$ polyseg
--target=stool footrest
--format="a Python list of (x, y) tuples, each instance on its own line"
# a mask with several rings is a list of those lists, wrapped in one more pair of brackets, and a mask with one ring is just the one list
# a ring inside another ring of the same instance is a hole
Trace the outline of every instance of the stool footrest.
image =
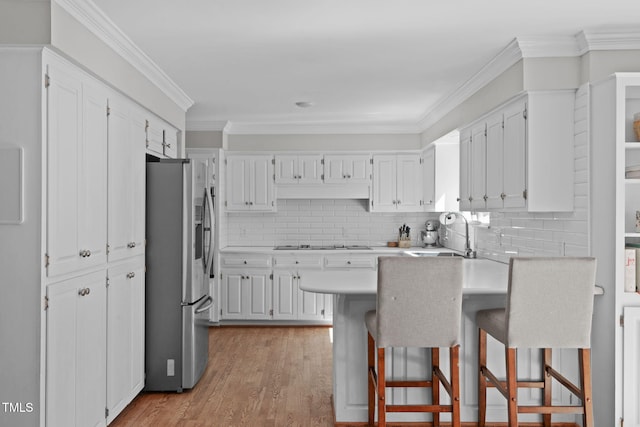
[(584, 398), (584, 395), (580, 388), (575, 385), (561, 374), (550, 366), (547, 365), (545, 368), (546, 372), (550, 375), (571, 392), (579, 398), (582, 399)]
[(432, 387), (432, 381), (424, 380), (425, 381), (417, 380), (412, 381), (410, 380), (404, 381), (396, 380), (392, 381), (386, 381), (385, 384), (386, 388), (393, 387)]
[(532, 407), (528, 406), (518, 406), (518, 413), (548, 414), (584, 414), (584, 408), (581, 406), (536, 406)]
[(420, 412), (443, 413), (452, 412), (452, 405), (386, 405), (386, 412)]

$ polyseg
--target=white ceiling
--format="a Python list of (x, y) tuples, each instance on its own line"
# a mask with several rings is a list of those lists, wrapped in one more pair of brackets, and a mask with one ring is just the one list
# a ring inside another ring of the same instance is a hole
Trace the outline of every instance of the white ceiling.
[[(462, 85), (516, 38), (531, 39), (575, 36), (581, 31), (640, 27), (640, 0), (483, 0), (191, 0), (186, 2), (171, 0), (94, 0), (97, 6), (196, 103), (187, 112), (188, 127), (227, 122), (255, 124), (418, 123), (440, 101)], [(296, 101), (310, 101), (316, 105), (303, 109), (295, 106)]]

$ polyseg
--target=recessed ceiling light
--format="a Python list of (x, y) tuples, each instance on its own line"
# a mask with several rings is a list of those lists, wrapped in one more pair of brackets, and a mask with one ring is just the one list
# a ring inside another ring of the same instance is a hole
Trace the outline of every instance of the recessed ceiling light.
[(299, 102), (295, 102), (295, 105), (300, 108), (308, 108), (313, 106), (314, 104), (313, 102), (307, 101), (297, 101)]

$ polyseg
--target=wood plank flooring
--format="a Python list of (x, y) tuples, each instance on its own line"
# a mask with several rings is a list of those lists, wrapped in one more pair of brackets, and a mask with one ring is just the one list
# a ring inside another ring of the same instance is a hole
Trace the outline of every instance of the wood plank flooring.
[(210, 332), (209, 362), (203, 377), (193, 390), (177, 393), (142, 393), (109, 425), (113, 427), (173, 426), (186, 427), (260, 426), (269, 427), (294, 426), (307, 426), (326, 427), (333, 426), (333, 415), (331, 405), (332, 381), (332, 345), (330, 339), (331, 328), (325, 327), (211, 327)]
[[(332, 344), (330, 340), (331, 327), (211, 327), (209, 333), (210, 342), (208, 366), (203, 376), (194, 389), (180, 393), (142, 393), (111, 423), (109, 427), (237, 427), (241, 426), (262, 427), (334, 427), (332, 404)], [(361, 427), (367, 423), (340, 423), (339, 427)], [(490, 423), (487, 427), (506, 427), (506, 423)], [(388, 423), (389, 427), (407, 426), (407, 423)], [(574, 424), (560, 423), (553, 426), (578, 427)], [(523, 427), (540, 426), (535, 423), (522, 423)], [(477, 426), (472, 422), (464, 422), (463, 427)]]

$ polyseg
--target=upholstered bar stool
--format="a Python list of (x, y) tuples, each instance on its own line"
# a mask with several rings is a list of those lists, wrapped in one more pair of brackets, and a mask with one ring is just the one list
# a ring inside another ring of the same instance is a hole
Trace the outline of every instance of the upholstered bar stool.
[[(443, 412), (452, 413), (452, 426), (460, 427), (459, 355), (462, 289), (463, 275), (461, 258), (451, 257), (380, 257), (378, 263), (377, 309), (366, 313), (365, 321), (368, 332), (368, 423), (373, 426), (377, 392), (378, 416), (378, 427), (386, 427), (386, 412), (433, 412), (433, 426), (439, 426), (439, 414)], [(420, 380), (387, 380), (385, 376), (385, 350), (389, 347), (418, 347), (431, 349), (432, 369), (431, 378)], [(387, 403), (385, 391), (389, 387), (424, 387), (431, 390), (432, 404), (410, 405), (392, 405)], [(448, 348), (450, 361), (450, 379), (446, 378), (440, 368), (439, 359), (439, 348)], [(449, 395), (451, 403), (446, 405), (440, 404), (440, 384)]]
[[(566, 413), (582, 414), (584, 427), (594, 427), (593, 415), (590, 360), (590, 342), (596, 267), (595, 258), (558, 257), (554, 258), (514, 258), (510, 259), (508, 290), (506, 308), (479, 311), (476, 318), (479, 329), (479, 362), (478, 427), (485, 427), (487, 387), (496, 387), (507, 400), (509, 427), (518, 427), (518, 413), (531, 413), (542, 414), (543, 426), (551, 426), (551, 414)], [(516, 353), (519, 348), (542, 348), (542, 381), (517, 381)], [(579, 378), (578, 387), (551, 367), (552, 348), (578, 348)], [(505, 345), (506, 381), (500, 381), (487, 367), (487, 333)], [(551, 390), (553, 378), (581, 400), (581, 406), (553, 406)], [(518, 406), (517, 388), (542, 388), (542, 404), (535, 406)]]

